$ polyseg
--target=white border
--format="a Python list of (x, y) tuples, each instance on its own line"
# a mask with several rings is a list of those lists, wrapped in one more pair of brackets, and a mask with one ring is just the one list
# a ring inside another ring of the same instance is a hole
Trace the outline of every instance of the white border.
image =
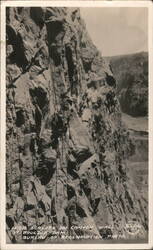
[[(0, 249), (5, 250), (9, 250), (17, 249), (15, 250), (32, 249), (39, 249), (43, 250), (48, 249), (88, 249), (147, 249), (153, 249), (153, 170), (151, 165), (153, 161), (153, 106), (153, 102), (151, 99), (153, 95), (153, 3), (150, 1), (124, 1), (119, 1), (56, 1), (2, 1), (1, 4), (1, 100), (1, 123), (0, 132), (1, 146), (0, 150), (1, 172), (0, 178), (1, 204), (0, 218), (1, 226), (0, 224), (1, 242)], [(6, 69), (5, 60), (6, 57), (5, 52), (5, 6), (24, 6), (28, 7), (33, 6), (40, 6), (69, 7), (147, 7), (149, 11), (148, 26), (148, 31), (149, 37), (148, 41), (149, 55), (149, 243), (147, 244), (82, 244), (22, 244), (6, 244), (5, 221), (5, 156), (5, 135), (6, 125), (5, 120), (6, 114), (5, 109), (6, 105), (5, 88), (5, 67)]]

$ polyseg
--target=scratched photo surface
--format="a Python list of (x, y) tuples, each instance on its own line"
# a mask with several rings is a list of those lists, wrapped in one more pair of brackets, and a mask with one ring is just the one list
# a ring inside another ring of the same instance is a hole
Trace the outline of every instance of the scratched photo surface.
[(148, 8), (114, 7), (109, 8), (99, 7), (80, 7), (6, 7), (6, 242), (12, 244), (19, 244), (85, 243), (97, 244), (118, 243), (148, 243), (148, 238), (148, 44)]

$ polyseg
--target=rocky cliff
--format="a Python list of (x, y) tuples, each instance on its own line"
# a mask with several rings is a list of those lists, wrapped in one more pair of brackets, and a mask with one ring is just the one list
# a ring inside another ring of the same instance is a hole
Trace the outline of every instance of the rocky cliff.
[(128, 130), (134, 146), (134, 150), (132, 155), (129, 159), (128, 166), (134, 178), (135, 183), (146, 200), (147, 195), (148, 185), (147, 178), (148, 180), (148, 52), (140, 52), (139, 53), (126, 55), (116, 56), (106, 58), (109, 62), (117, 82), (117, 89), (116, 93), (120, 101), (121, 109), (124, 113), (122, 113), (122, 119)]
[(128, 114), (136, 117), (141, 116), (146, 116), (148, 113), (148, 53), (146, 52), (139, 52), (139, 53), (127, 55), (116, 56), (107, 58), (110, 64), (115, 77), (118, 84), (117, 85), (117, 92), (122, 110), (124, 112)]
[[(131, 153), (131, 141), (121, 121), (120, 107), (116, 95), (116, 82), (111, 71), (92, 42), (88, 34), (78, 8), (59, 8), (19, 7), (17, 8), (7, 8), (6, 15), (6, 51), (7, 55), (6, 84), (7, 109), (6, 158), (7, 162), (6, 177), (7, 205), (6, 203), (7, 215), (6, 219), (7, 225), (8, 242), (22, 243), (28, 240), (23, 237), (23, 230), (42, 229), (48, 227), (42, 238), (28, 239), (30, 243), (43, 241), (47, 243), (58, 242), (68, 239), (98, 239), (103, 240), (120, 238), (125, 239), (145, 238), (147, 234), (147, 204), (141, 197), (135, 186), (126, 164), (126, 159)], [(129, 223), (135, 223), (139, 227), (134, 234)], [(20, 226), (19, 232), (14, 231)], [(65, 227), (65, 232), (61, 228)]]

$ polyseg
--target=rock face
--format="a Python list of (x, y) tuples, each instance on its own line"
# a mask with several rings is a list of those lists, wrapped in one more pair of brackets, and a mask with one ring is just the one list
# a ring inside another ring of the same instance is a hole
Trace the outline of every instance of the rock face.
[[(109, 239), (117, 237), (130, 239), (137, 238), (147, 238), (147, 203), (143, 201), (133, 182), (131, 177), (127, 170), (126, 159), (131, 153), (131, 141), (121, 121), (120, 107), (116, 95), (116, 83), (111, 71), (89, 37), (84, 23), (77, 8), (61, 8), (19, 7), (17, 8), (7, 8), (6, 14), (7, 22), (6, 30), (7, 38), (7, 75), (6, 79), (7, 115), (6, 151), (7, 167), (6, 171), (7, 193), (7, 225), (8, 241), (15, 243), (22, 243), (26, 241), (21, 233), (14, 233), (14, 226), (28, 229), (49, 226), (43, 239), (33, 239), (27, 241), (32, 243), (43, 241), (47, 243), (58, 242), (67, 237), (75, 240), (79, 237), (85, 238), (85, 234), (94, 239)], [(139, 224), (139, 229), (135, 236), (127, 227), (131, 222)], [(67, 229), (64, 233), (59, 229), (63, 226)]]
[(135, 117), (140, 116), (146, 116), (148, 113), (148, 53), (146, 52), (141, 52), (135, 54), (119, 56), (115, 56), (113, 57), (107, 58), (109, 61), (111, 65), (113, 72), (118, 84), (117, 85), (117, 91), (122, 110), (124, 112)]
[(128, 130), (134, 146), (133, 149), (133, 153), (128, 160), (128, 166), (131, 173), (134, 178), (134, 181), (139, 190), (142, 194), (145, 200), (147, 196), (148, 185), (147, 181), (148, 175), (148, 116), (147, 118), (148, 112), (148, 52), (141, 52), (136, 54), (117, 56), (107, 58), (110, 64), (115, 77), (117, 81), (117, 89), (116, 93), (120, 101), (121, 109), (124, 113), (122, 113), (122, 119)]
[(128, 165), (127, 163), (130, 172), (134, 179), (135, 184), (145, 200), (147, 201), (148, 185), (148, 134), (148, 121), (146, 117), (133, 117), (126, 114), (122, 114), (122, 119), (127, 128), (131, 138), (133, 146), (133, 155), (132, 153), (128, 160)]

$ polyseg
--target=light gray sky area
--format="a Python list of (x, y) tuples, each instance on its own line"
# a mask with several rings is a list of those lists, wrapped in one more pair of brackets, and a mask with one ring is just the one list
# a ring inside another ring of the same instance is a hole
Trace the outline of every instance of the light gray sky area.
[(102, 53), (103, 56), (111, 56), (116, 55), (129, 54), (148, 50), (148, 12), (147, 8), (141, 7), (142, 8), (132, 7), (115, 7), (111, 8), (111, 7), (84, 8), (80, 8), (82, 18), (84, 19), (89, 34), (92, 40), (97, 47)]

